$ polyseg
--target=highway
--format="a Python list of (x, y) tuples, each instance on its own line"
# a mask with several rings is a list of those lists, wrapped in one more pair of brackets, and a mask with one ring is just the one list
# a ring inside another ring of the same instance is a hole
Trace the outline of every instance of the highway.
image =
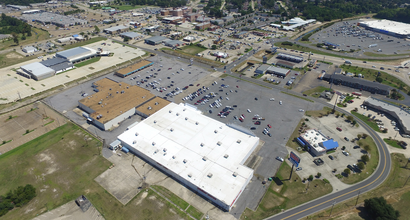
[[(341, 191), (326, 195), (288, 210), (265, 219), (269, 220), (289, 219), (288, 220), (300, 219), (330, 207), (333, 205), (355, 197), (362, 193), (368, 192), (381, 184), (388, 177), (391, 167), (391, 158), (387, 146), (377, 133), (373, 130), (365, 123), (351, 113), (337, 107), (337, 111), (338, 111), (347, 115), (352, 115), (358, 123), (358, 124), (366, 129), (369, 135), (374, 140), (379, 152), (379, 162), (378, 166), (372, 175), (365, 180)], [(301, 94), (283, 88), (277, 87), (265, 82), (256, 79), (244, 77), (241, 80), (249, 81), (279, 91), (277, 92), (284, 91), (300, 96)], [(239, 59), (227, 65), (226, 64), (226, 69), (222, 68), (216, 69), (221, 72), (226, 71), (227, 74), (237, 77), (231, 70), (234, 66), (238, 64), (252, 56), (254, 52), (249, 52), (243, 56), (239, 61)], [(310, 97), (306, 97), (314, 101), (328, 106), (332, 108), (334, 106), (323, 100)], [(147, 50), (168, 57), (169, 55), (159, 51)], [(209, 67), (208, 65), (194, 61), (194, 65)], [(186, 60), (187, 64), (190, 61)]]

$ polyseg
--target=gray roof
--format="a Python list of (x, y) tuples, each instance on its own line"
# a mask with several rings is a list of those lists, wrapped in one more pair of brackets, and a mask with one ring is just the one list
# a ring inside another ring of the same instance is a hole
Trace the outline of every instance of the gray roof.
[(63, 62), (65, 63), (61, 63), (48, 67), (50, 68), (57, 72), (58, 71), (66, 69), (70, 67), (73, 67), (73, 64), (69, 62)]
[(234, 35), (243, 35), (249, 33), (247, 31), (243, 31), (241, 32), (240, 32)]
[(55, 72), (54, 70), (50, 68), (45, 66), (42, 64), (38, 62), (33, 63), (29, 64), (19, 67), (22, 69), (30, 73), (38, 78), (39, 78), (44, 75), (51, 74), (52, 74)]
[(69, 62), (68, 60), (63, 58), (57, 57), (54, 58), (45, 60), (40, 62), (42, 64), (45, 66), (50, 67), (61, 63), (68, 62)]
[(91, 53), (92, 53), (92, 51), (86, 48), (82, 47), (77, 47), (75, 48), (74, 48), (63, 51), (56, 53), (56, 55), (63, 58), (70, 59), (84, 55)]
[(120, 26), (109, 27), (111, 28), (104, 29), (104, 31), (114, 32), (120, 30), (122, 30), (127, 28), (129, 28), (123, 25), (118, 25)]
[(363, 86), (374, 88), (378, 88), (380, 90), (390, 91), (390, 87), (386, 85), (376, 82), (374, 82), (366, 80), (356, 77), (351, 77), (339, 74), (332, 75), (328, 74), (325, 74), (323, 77), (324, 80), (328, 80), (332, 78), (334, 81), (338, 80), (354, 84), (364, 85)]
[(410, 111), (395, 105), (383, 101), (372, 97), (368, 97), (364, 102), (364, 104), (369, 105), (374, 108), (376, 108), (384, 111), (389, 113), (391, 115), (397, 119), (402, 126), (405, 131), (405, 133), (409, 133), (410, 131)]
[(269, 66), (269, 69), (268, 67), (267, 71), (272, 72), (276, 74), (281, 74), (285, 75), (291, 70), (286, 69), (273, 66)]
[(168, 45), (176, 46), (177, 44), (181, 45), (185, 43), (178, 40), (170, 40), (165, 43)]
[(161, 42), (167, 39), (166, 37), (160, 36), (155, 36), (151, 37), (145, 40), (148, 41), (157, 42)]
[(270, 66), (271, 65), (263, 64), (262, 65), (258, 67), (255, 71), (256, 72), (262, 72), (262, 73), (266, 72), (266, 71)]
[(32, 51), (36, 50), (36, 48), (32, 46), (27, 46), (22, 49), (24, 49), (28, 51), (29, 50), (34, 50)]
[(124, 36), (131, 38), (133, 38), (137, 37), (142, 36), (141, 34), (134, 32), (126, 32), (119, 35)]

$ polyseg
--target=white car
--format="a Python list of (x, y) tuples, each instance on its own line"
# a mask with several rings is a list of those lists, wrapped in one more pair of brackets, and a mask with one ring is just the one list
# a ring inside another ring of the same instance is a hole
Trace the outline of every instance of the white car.
[(304, 109), (299, 109), (299, 112), (304, 112)]
[(282, 101), (280, 101), (279, 104), (282, 105)]
[(270, 98), (270, 101), (275, 101), (275, 99), (274, 98)]
[(285, 160), (281, 157), (276, 157), (276, 159), (282, 162)]
[(249, 109), (247, 109), (248, 113), (251, 113), (251, 110)]
[(342, 152), (345, 156), (349, 156), (349, 153), (345, 151), (342, 151)]

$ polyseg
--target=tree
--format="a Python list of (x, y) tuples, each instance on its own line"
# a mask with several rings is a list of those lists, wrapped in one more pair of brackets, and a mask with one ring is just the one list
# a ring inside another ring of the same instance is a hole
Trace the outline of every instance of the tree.
[(356, 122), (358, 121), (354, 120), (353, 119), (352, 126), (354, 126), (358, 123)]
[(363, 140), (364, 139), (366, 139), (368, 135), (365, 133), (362, 135)]
[(350, 169), (346, 168), (343, 172), (347, 175), (349, 175), (351, 173)]
[(360, 170), (366, 169), (365, 168), (365, 164), (363, 162), (359, 162), (357, 165)]
[(369, 156), (367, 155), (362, 155), (361, 158), (362, 161), (366, 163), (369, 161)]
[(369, 145), (365, 145), (364, 148), (365, 151), (369, 152), (371, 150)]
[(100, 28), (99, 30), (98, 26), (93, 27), (95, 28), (94, 31), (95, 33), (99, 33), (100, 32)]
[(347, 116), (346, 119), (350, 121), (353, 121), (354, 117), (353, 119), (353, 116)]
[(18, 36), (17, 34), (13, 32), (11, 35), (12, 35), (14, 43), (17, 45), (19, 45), (19, 41)]
[(321, 173), (319, 171), (317, 174), (317, 178), (320, 178), (321, 177)]
[(313, 175), (310, 175), (308, 179), (310, 181), (314, 180), (313, 179)]
[(397, 220), (400, 215), (399, 211), (395, 210), (390, 204), (387, 204), (386, 200), (382, 197), (375, 197), (373, 198), (364, 200), (364, 207), (367, 212), (371, 217), (372, 219), (381, 220)]
[(362, 135), (361, 134), (357, 134), (357, 138), (360, 139), (361, 139)]
[(382, 83), (383, 81), (384, 80), (380, 77), (377, 77), (376, 80), (377, 82)]
[(216, 50), (217, 48), (217, 46), (216, 45), (212, 45), (212, 48), (211, 46), (212, 50)]

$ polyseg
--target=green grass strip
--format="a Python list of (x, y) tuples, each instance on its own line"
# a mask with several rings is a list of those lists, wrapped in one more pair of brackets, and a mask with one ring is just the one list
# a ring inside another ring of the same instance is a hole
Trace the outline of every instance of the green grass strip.
[(300, 96), (290, 93), (282, 91), (280, 92), (291, 96), (305, 100), (313, 103), (314, 101), (310, 99)]

